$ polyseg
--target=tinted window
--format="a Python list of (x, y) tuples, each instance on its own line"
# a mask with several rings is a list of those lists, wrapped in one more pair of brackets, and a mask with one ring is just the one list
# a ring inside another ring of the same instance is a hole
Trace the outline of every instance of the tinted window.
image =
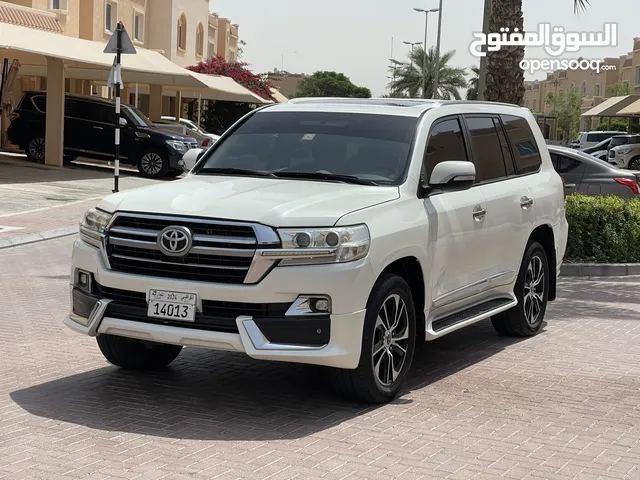
[(613, 137), (610, 144), (610, 148), (611, 148), (629, 143), (629, 137)]
[(460, 124), (457, 118), (453, 118), (439, 122), (431, 129), (427, 146), (424, 158), (424, 162), (426, 179), (429, 179), (435, 165), (443, 161), (464, 161), (468, 159)]
[(465, 120), (469, 129), (471, 140), (471, 147), (473, 155), (473, 160), (476, 167), (476, 183), (484, 182), (506, 177), (507, 175), (500, 143), (493, 119), (490, 117), (467, 117)]
[(602, 140), (602, 134), (588, 134), (587, 137), (587, 141), (590, 142), (598, 142)]
[(507, 140), (504, 131), (500, 122), (497, 118), (494, 118), (494, 122), (498, 135), (505, 163), (507, 175), (510, 176), (515, 174), (515, 167), (512, 154), (511, 154)]
[(42, 95), (37, 95), (32, 97), (32, 101), (37, 110), (41, 112), (46, 112), (46, 96)]
[(555, 154), (551, 154), (551, 156), (554, 168), (558, 173), (563, 174), (569, 173), (582, 165), (582, 163), (574, 159), (561, 155)]
[(362, 179), (383, 183), (399, 183), (404, 175), (418, 118), (412, 117), (348, 113), (304, 112), (265, 112), (253, 114), (236, 130), (222, 142), (217, 143), (202, 165), (202, 169), (219, 168), (239, 168), (265, 172), (285, 171), (290, 172), (319, 172), (355, 176)]
[(502, 115), (502, 119), (506, 132), (508, 138), (515, 156), (516, 168), (518, 174), (525, 174), (537, 172), (541, 165), (541, 159), (533, 133), (526, 119), (514, 116)]

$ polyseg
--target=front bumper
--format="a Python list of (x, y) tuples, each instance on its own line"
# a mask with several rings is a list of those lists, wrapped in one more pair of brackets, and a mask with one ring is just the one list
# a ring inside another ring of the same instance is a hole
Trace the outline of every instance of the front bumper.
[(169, 155), (169, 163), (170, 169), (175, 170), (181, 170), (183, 169), (180, 163), (185, 152), (179, 152), (174, 150), (173, 149)]
[[(91, 273), (96, 283), (103, 289), (83, 311), (74, 313), (74, 285), (72, 285), (72, 312), (63, 322), (75, 331), (91, 336), (109, 334), (179, 345), (242, 352), (256, 359), (272, 360), (322, 365), (343, 368), (356, 368), (359, 362), (366, 303), (375, 279), (373, 270), (367, 259), (345, 264), (290, 267), (276, 267), (260, 283), (253, 285), (219, 284), (176, 280), (115, 272), (106, 268), (99, 250), (77, 239), (73, 249), (71, 278), (75, 281), (77, 268)], [(146, 294), (149, 288), (195, 292), (198, 296), (198, 310), (202, 319), (198, 324), (182, 325), (141, 318), (139, 309), (135, 315), (118, 303), (118, 297), (109, 298), (109, 291), (131, 292), (138, 297)], [(279, 305), (292, 305), (299, 295), (325, 295), (331, 299), (331, 314), (324, 319), (317, 316), (285, 318), (281, 312), (262, 315), (240, 313), (224, 322), (207, 319), (203, 306), (217, 302), (246, 304), (249, 298), (254, 304)], [(310, 338), (316, 330), (320, 336), (328, 335), (325, 343), (306, 341), (295, 344), (296, 338)], [(291, 331), (297, 331), (297, 335), (286, 335)]]

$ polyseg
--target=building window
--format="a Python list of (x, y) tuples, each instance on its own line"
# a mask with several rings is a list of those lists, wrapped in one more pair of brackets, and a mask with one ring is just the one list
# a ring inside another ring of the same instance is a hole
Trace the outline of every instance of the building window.
[(196, 55), (200, 56), (204, 56), (204, 28), (202, 23), (199, 23), (196, 30)]
[(595, 84), (594, 89), (594, 96), (601, 96), (601, 85), (599, 84)]
[(181, 14), (178, 21), (177, 34), (178, 44), (178, 48), (182, 50), (186, 50), (187, 23), (185, 15)]
[(105, 30), (109, 32), (114, 32), (117, 21), (117, 3), (108, 0), (105, 4)]
[(630, 82), (627, 80), (626, 80), (622, 82), (624, 87), (626, 88), (624, 89), (629, 89), (630, 85)]
[(67, 10), (67, 0), (51, 0), (51, 9), (54, 10)]
[(533, 110), (534, 112), (537, 111), (537, 101), (535, 98), (533, 101)]
[(640, 66), (638, 66), (636, 67), (635, 78), (635, 83), (636, 87), (640, 87)]
[(144, 33), (144, 15), (135, 11), (134, 15), (133, 30), (133, 35), (134, 39), (142, 42)]
[(208, 58), (212, 58), (216, 56), (216, 46), (214, 42), (209, 42), (208, 51)]
[(582, 94), (583, 96), (587, 94), (587, 83), (588, 82), (584, 81), (582, 83)]

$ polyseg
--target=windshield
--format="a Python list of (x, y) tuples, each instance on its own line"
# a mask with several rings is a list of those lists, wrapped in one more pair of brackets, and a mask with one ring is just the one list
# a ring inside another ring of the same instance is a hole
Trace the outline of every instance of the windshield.
[(629, 143), (630, 137), (622, 136), (618, 137), (612, 137), (610, 147), (611, 148)]
[(153, 122), (148, 118), (139, 110), (135, 107), (123, 105), (123, 111), (127, 117), (128, 120), (138, 127), (153, 128)]
[[(271, 112), (265, 111), (254, 114), (229, 136), (209, 150), (205, 159), (198, 166), (195, 173), (231, 168), (270, 174), (286, 174), (287, 178), (295, 178), (295, 174), (324, 174), (348, 176), (381, 184), (400, 184), (407, 166), (411, 146), (418, 119), (413, 117), (351, 113), (307, 112)], [(314, 179), (328, 179), (317, 175)]]

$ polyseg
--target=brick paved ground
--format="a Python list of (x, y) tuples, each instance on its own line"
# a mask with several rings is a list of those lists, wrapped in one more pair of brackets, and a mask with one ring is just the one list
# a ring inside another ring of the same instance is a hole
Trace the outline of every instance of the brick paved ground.
[(407, 391), (392, 404), (374, 409), (339, 401), (327, 388), (319, 368), (255, 362), (240, 355), (214, 353), (194, 348), (184, 352), (169, 371), (145, 375), (122, 372), (106, 364), (93, 341), (63, 328), (61, 321), (68, 308), (68, 267), (71, 239), (66, 238), (0, 251), (0, 478), (5, 479), (188, 479), (392, 479), (445, 478), (456, 479), (638, 479), (640, 458), (640, 279), (562, 280), (559, 300), (548, 310), (548, 324), (541, 335), (521, 342), (498, 337), (486, 322), (432, 343), (418, 355)]

